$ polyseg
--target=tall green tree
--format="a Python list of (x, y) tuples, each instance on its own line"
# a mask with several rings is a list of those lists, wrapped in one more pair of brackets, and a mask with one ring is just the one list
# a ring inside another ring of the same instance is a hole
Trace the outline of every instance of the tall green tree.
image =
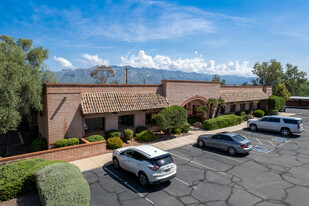
[(224, 79), (223, 78), (221, 82), (220, 77), (221, 76), (215, 75), (214, 75), (212, 79), (212, 81), (217, 81), (221, 83), (221, 85), (225, 85), (226, 84), (226, 80)]
[(216, 118), (218, 116), (221, 110), (222, 107), (223, 109), (226, 105), (226, 104), (225, 100), (220, 97), (217, 101), (218, 105), (215, 116)]
[(48, 51), (39, 46), (37, 47), (33, 47), (32, 40), (19, 38), (16, 42), (13, 37), (2, 35), (0, 37), (0, 134), (5, 134), (9, 131), (17, 129), (23, 117), (27, 117), (34, 110), (38, 111), (42, 109), (41, 99), (42, 85), (41, 81), (50, 80), (52, 75), (50, 75), (44, 70), (42, 68), (44, 62), (48, 57)]
[(282, 82), (286, 84), (285, 85), (289, 92), (293, 95), (294, 95), (297, 89), (298, 88), (299, 88), (301, 84), (305, 83), (307, 80), (306, 76), (307, 74), (306, 72), (300, 71), (299, 71), (297, 66), (293, 66), (292, 64), (286, 64), (286, 70), (284, 74)]
[(202, 116), (202, 122), (204, 122), (204, 117), (208, 110), (209, 109), (205, 106), (199, 106), (197, 109), (197, 113), (200, 113)]
[(213, 116), (214, 109), (218, 106), (218, 100), (214, 98), (210, 98), (209, 100), (208, 98), (207, 106), (209, 113), (209, 118), (212, 118)]
[(289, 100), (290, 94), (289, 90), (286, 88), (285, 83), (280, 84), (282, 83), (278, 84), (274, 91), (273, 90), (273, 95), (280, 96), (278, 97), (283, 97), (286, 101)]
[(309, 97), (309, 83), (307, 80), (306, 82), (302, 84), (298, 87), (293, 95), (298, 96), (304, 96)]

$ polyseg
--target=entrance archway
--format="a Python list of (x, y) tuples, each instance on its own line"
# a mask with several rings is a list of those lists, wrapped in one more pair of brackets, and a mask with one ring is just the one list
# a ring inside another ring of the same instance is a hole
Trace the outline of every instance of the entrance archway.
[(206, 106), (206, 104), (208, 100), (204, 97), (196, 95), (196, 96), (191, 97), (185, 100), (181, 105), (183, 107), (187, 110), (189, 116), (201, 116), (201, 114), (197, 113), (196, 110), (199, 106)]

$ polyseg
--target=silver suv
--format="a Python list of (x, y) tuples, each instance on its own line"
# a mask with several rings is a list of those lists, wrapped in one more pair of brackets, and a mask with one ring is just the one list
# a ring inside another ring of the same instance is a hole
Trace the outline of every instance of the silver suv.
[(269, 131), (280, 132), (282, 135), (287, 136), (293, 133), (299, 133), (304, 132), (304, 128), (302, 118), (295, 117), (275, 116), (265, 116), (265, 117), (258, 119), (250, 119), (247, 123), (248, 128), (254, 131), (258, 129), (261, 130), (265, 130)]

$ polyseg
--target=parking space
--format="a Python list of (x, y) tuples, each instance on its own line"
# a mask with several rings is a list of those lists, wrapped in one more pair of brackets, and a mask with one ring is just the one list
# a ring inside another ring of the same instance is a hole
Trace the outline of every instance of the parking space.
[[(283, 137), (278, 134), (259, 132), (252, 132), (248, 130), (241, 130), (236, 133), (244, 135), (251, 140), (256, 148), (261, 147), (271, 149), (267, 152), (263, 152), (258, 150), (254, 150), (247, 155), (241, 155), (231, 156), (226, 152), (208, 148), (199, 148), (195, 144), (183, 146), (169, 151), (172, 156), (175, 160), (178, 168), (177, 173), (177, 177), (168, 182), (158, 185), (152, 185), (146, 188), (140, 186), (137, 179), (134, 175), (122, 170), (117, 170), (113, 168), (111, 164), (106, 164), (101, 168), (89, 171), (83, 173), (89, 183), (91, 190), (91, 205), (183, 205), (255, 205), (259, 206), (264, 205), (308, 205), (309, 199), (309, 138), (306, 132), (300, 135), (288, 137)], [(299, 111), (299, 116), (303, 116), (305, 123), (309, 118), (309, 110)]]

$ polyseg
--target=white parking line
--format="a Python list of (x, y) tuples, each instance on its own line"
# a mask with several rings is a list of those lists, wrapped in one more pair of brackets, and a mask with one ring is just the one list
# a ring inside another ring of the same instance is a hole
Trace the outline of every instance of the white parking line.
[(192, 159), (185, 158), (176, 154), (169, 152), (171, 154), (182, 159), (187, 160), (187, 161), (195, 164), (208, 169), (210, 170), (217, 171), (216, 169), (206, 166), (197, 162), (190, 160)]
[(283, 143), (278, 146), (276, 147), (278, 148), (284, 145), (284, 143)]
[(105, 167), (103, 168), (106, 170), (116, 178), (122, 182), (127, 186), (134, 192), (138, 194), (139, 196), (143, 198), (151, 204), (157, 206), (157, 205), (145, 196), (144, 195), (140, 193), (134, 188), (129, 184), (121, 178)]
[(194, 186), (193, 186), (186, 182), (176, 177), (175, 178), (175, 179), (190, 187), (192, 186), (194, 189), (198, 189)]
[(271, 141), (267, 141), (274, 147), (276, 147)]
[(263, 144), (260, 140), (256, 138), (257, 142), (258, 141), (262, 146)]
[[(215, 153), (209, 153), (220, 157), (222, 157), (235, 161), (242, 163), (245, 161), (240, 161), (240, 160), (229, 157)], [(189, 147), (195, 148), (197, 148), (191, 145), (186, 145)]]

